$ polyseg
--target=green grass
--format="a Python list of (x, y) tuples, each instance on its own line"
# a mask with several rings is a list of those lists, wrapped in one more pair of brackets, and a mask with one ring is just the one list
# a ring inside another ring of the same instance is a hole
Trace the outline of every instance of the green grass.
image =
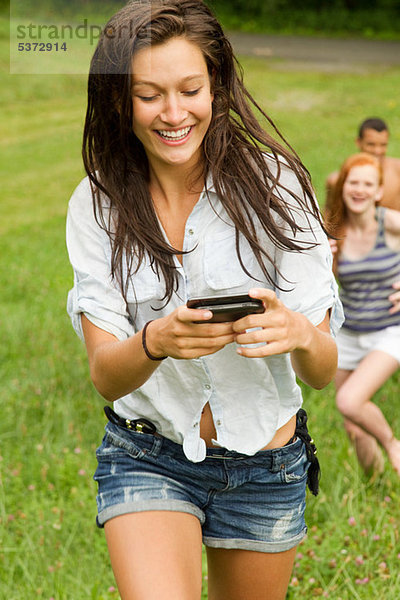
[[(2, 186), (0, 232), (0, 396), (2, 408), (0, 434), (0, 599), (108, 600), (117, 598), (103, 535), (95, 526), (95, 485), (91, 478), (95, 465), (94, 450), (101, 440), (103, 424), (102, 402), (89, 381), (85, 350), (72, 330), (65, 311), (66, 295), (73, 281), (64, 242), (65, 217), (68, 199), (83, 174), (80, 156), (80, 138), (85, 109), (85, 77), (74, 76), (11, 76), (1, 73), (0, 126), (2, 133), (0, 152)], [(307, 516), (310, 536), (300, 547), (288, 595), (289, 599), (320, 597), (348, 600), (380, 597), (393, 600), (400, 598), (399, 481), (388, 465), (383, 478), (373, 482), (364, 478), (350, 449), (335, 407), (332, 386), (321, 392), (303, 390), (313, 435), (317, 442), (323, 472), (319, 498), (309, 497)], [(399, 69), (376, 74), (348, 74), (286, 71), (284, 63), (247, 59), (243, 61), (249, 87), (300, 154), (310, 170), (321, 202), (325, 177), (352, 150), (357, 124), (365, 116), (376, 114), (388, 120), (392, 130), (390, 154), (400, 156), (400, 121), (398, 99)], [(376, 399), (400, 436), (400, 420), (397, 408), (399, 381), (397, 374), (383, 388)], [(7, 42), (0, 40), (0, 60), (3, 67), (7, 65)]]
[(255, 58), (248, 58), (241, 62), (245, 68), (246, 80), (255, 98), (274, 120), (278, 127), (300, 155), (311, 172), (320, 202), (324, 203), (324, 183), (326, 175), (337, 167), (347, 155), (356, 151), (355, 140), (359, 123), (368, 116), (379, 116), (388, 122), (391, 132), (389, 154), (400, 157), (400, 103), (397, 90), (399, 73), (398, 69), (380, 69), (379, 71), (342, 73), (307, 71), (304, 66), (292, 71), (287, 69), (284, 62), (277, 60), (268, 62)]

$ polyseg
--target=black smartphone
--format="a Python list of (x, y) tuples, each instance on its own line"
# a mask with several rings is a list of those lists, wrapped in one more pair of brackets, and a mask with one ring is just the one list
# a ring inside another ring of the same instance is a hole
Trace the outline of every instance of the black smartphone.
[(195, 321), (196, 323), (213, 322), (228, 322), (235, 321), (250, 314), (264, 313), (264, 307), (263, 302), (259, 299), (255, 299), (246, 294), (232, 295), (202, 298), (192, 298), (187, 301), (187, 307), (197, 309), (210, 310), (214, 315), (206, 321)]

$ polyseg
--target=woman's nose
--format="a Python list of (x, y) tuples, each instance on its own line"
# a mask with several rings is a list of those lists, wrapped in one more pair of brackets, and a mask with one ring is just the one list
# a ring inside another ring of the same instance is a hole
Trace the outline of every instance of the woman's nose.
[(187, 116), (187, 112), (182, 105), (182, 103), (178, 97), (174, 96), (170, 96), (165, 99), (163, 110), (160, 116), (163, 122), (168, 124), (172, 126), (176, 126), (180, 124), (184, 121)]

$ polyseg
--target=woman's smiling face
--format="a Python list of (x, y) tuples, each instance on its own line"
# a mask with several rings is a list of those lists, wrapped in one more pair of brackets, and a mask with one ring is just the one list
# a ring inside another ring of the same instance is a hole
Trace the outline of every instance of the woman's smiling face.
[(382, 189), (379, 182), (379, 174), (377, 168), (371, 165), (358, 165), (350, 169), (343, 186), (343, 201), (348, 211), (355, 213), (362, 213), (374, 206), (376, 201), (380, 200), (382, 193)]
[(211, 121), (213, 96), (206, 62), (202, 53), (198, 46), (183, 37), (178, 37), (160, 45), (139, 50), (132, 59), (133, 81), (132, 95), (133, 99), (133, 131), (143, 145), (151, 166), (156, 171), (166, 165), (192, 167), (196, 165), (202, 153), (202, 143)]

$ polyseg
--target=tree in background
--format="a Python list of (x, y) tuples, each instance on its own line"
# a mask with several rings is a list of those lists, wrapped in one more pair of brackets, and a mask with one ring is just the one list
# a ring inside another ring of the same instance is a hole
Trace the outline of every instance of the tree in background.
[(249, 31), (262, 31), (274, 33), (314, 33), (374, 36), (381, 33), (385, 37), (398, 38), (400, 30), (400, 0), (302, 0), (300, 5), (297, 0), (205, 0), (221, 19), (227, 28), (242, 29)]

